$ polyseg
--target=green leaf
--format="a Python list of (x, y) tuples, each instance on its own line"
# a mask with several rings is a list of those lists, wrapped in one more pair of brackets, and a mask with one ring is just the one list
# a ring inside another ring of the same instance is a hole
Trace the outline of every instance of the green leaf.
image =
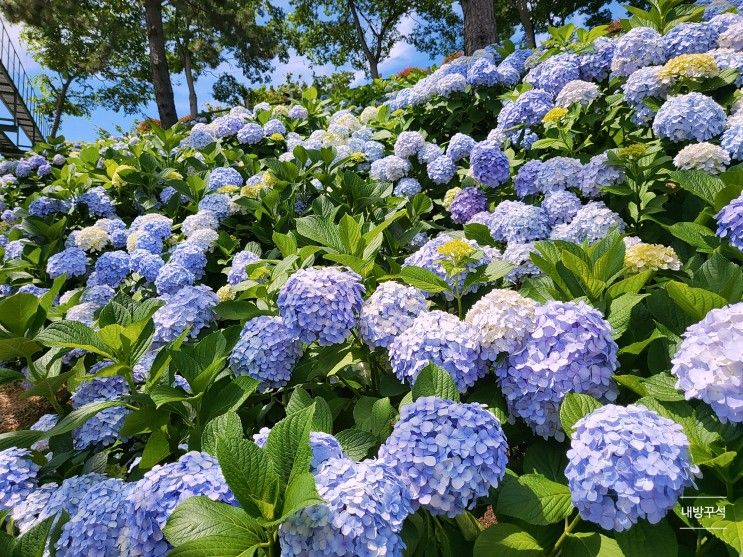
[(266, 525), (271, 526), (284, 522), (297, 512), (304, 508), (325, 503), (323, 499), (317, 492), (314, 475), (310, 472), (305, 472), (295, 476), (286, 488), (284, 502), (280, 518)]
[(684, 395), (676, 389), (676, 379), (667, 373), (660, 373), (643, 380), (643, 384), (648, 395), (653, 397), (661, 401), (681, 401), (685, 400)]
[(338, 432), (335, 436), (339, 442), (345, 454), (355, 461), (360, 461), (366, 458), (370, 449), (378, 443), (377, 437), (371, 433), (357, 428), (351, 428)]
[(560, 521), (569, 516), (573, 509), (570, 491), (567, 486), (550, 480), (540, 474), (526, 474), (518, 477), (508, 474), (499, 489), (497, 505), (495, 510), (497, 515), (502, 514), (523, 520), (531, 524), (542, 525), (552, 524)]
[(36, 337), (36, 340), (42, 344), (49, 347), (72, 348), (80, 348), (103, 356), (113, 360), (117, 360), (111, 349), (111, 348), (102, 342), (91, 328), (77, 321), (59, 321), (51, 324)]
[(718, 193), (725, 189), (725, 184), (722, 180), (703, 171), (691, 170), (686, 170), (682, 171), (671, 171), (669, 174), (671, 178), (678, 183), (680, 187), (705, 201), (709, 206), (714, 206), (716, 197)]
[(243, 435), (242, 423), (238, 415), (234, 412), (228, 412), (215, 418), (207, 423), (204, 428), (201, 439), (201, 450), (212, 455), (216, 455), (217, 441), (218, 437), (235, 438), (241, 438)]
[(705, 226), (694, 222), (678, 222), (666, 228), (674, 236), (703, 252), (712, 252), (716, 247), (720, 245), (720, 240), (715, 236), (714, 232)]
[(564, 542), (562, 554), (566, 556), (575, 557), (624, 557), (621, 549), (615, 540), (598, 533), (576, 533), (568, 535)]
[(473, 552), (473, 557), (544, 557), (546, 553), (536, 540), (528, 533), (516, 525), (505, 523), (499, 523), (493, 525), (482, 532), (475, 542)]
[(336, 225), (321, 217), (313, 215), (296, 219), (296, 232), (300, 235), (323, 246), (331, 249), (337, 252), (344, 252), (344, 246)]
[(549, 443), (538, 441), (529, 445), (524, 456), (523, 467), (524, 474), (534, 473), (541, 474), (550, 480), (561, 484), (565, 484), (566, 480), (564, 472), (568, 462), (564, 449)]
[(167, 436), (161, 430), (155, 430), (149, 437), (143, 451), (141, 460), (138, 467), (143, 470), (148, 470), (165, 458), (171, 453)]
[(254, 303), (242, 300), (230, 300), (221, 302), (214, 307), (214, 311), (219, 318), (226, 320), (249, 320), (263, 313)]
[(43, 437), (49, 438), (72, 431), (80, 427), (92, 417), (105, 409), (117, 406), (122, 406), (124, 401), (118, 400), (116, 401), (92, 402), (72, 411), (63, 418), (52, 428), (46, 432), (43, 432)]
[(255, 555), (258, 549), (257, 545), (250, 546), (248, 538), (215, 535), (206, 537), (196, 540), (190, 541), (168, 552), (168, 557), (251, 557)]
[(665, 286), (667, 293), (682, 310), (696, 321), (702, 320), (711, 309), (724, 307), (728, 302), (719, 295), (713, 292), (700, 288), (691, 287), (683, 283), (675, 281), (668, 281)]
[(615, 533), (615, 538), (625, 557), (644, 557), (649, 555), (655, 557), (678, 557), (678, 544), (675, 533), (665, 519), (656, 524), (650, 524), (645, 520), (641, 520), (627, 531)]
[(254, 393), (259, 384), (258, 380), (248, 376), (240, 376), (231, 379), (224, 384), (214, 384), (205, 392), (201, 406), (203, 415), (201, 419), (205, 422), (227, 412), (235, 410), (240, 407), (249, 396)]
[(252, 442), (242, 438), (218, 436), (216, 446), (217, 458), (227, 483), (244, 510), (252, 516), (265, 518), (270, 520), (274, 518), (274, 513), (279, 493), (279, 477), (275, 470), (267, 453)]
[(291, 482), (294, 476), (309, 471), (312, 455), (309, 443), (309, 436), (315, 409), (314, 404), (286, 417), (275, 425), (269, 434), (265, 447), (267, 453), (279, 478), (285, 485)]
[(594, 398), (588, 395), (577, 393), (568, 393), (564, 398), (560, 406), (560, 421), (566, 435), (570, 438), (574, 424), (583, 417), (602, 406), (600, 402)]
[(39, 307), (39, 301), (37, 297), (28, 293), (18, 293), (0, 300), (0, 323), (2, 323), (3, 327), (16, 336), (23, 337), (28, 327), (29, 322), (35, 315)]
[(739, 498), (733, 503), (725, 502), (725, 514), (723, 518), (718, 515), (708, 516), (706, 515), (698, 520), (712, 534), (721, 540), (727, 545), (734, 550), (735, 554), (743, 554), (743, 498)]
[(13, 549), (12, 557), (43, 557), (45, 553), (46, 542), (56, 517), (49, 517), (38, 524), (17, 539), (16, 543)]
[(377, 400), (372, 404), (371, 411), (369, 418), (369, 428), (371, 432), (381, 440), (389, 436), (392, 430), (393, 423), (397, 416), (397, 412), (391, 403), (389, 398), (385, 397)]
[(283, 257), (287, 257), (296, 253), (297, 251), (297, 244), (294, 238), (291, 234), (284, 234), (274, 231), (272, 237), (273, 242), (281, 253)]
[(264, 537), (264, 531), (260, 523), (241, 509), (221, 502), (216, 502), (204, 496), (195, 496), (187, 499), (177, 506), (168, 519), (163, 532), (170, 543), (176, 547), (191, 541), (210, 536), (220, 536), (231, 537), (243, 541), (248, 546), (261, 542)]
[(636, 294), (626, 293), (611, 301), (609, 308), (609, 313), (607, 319), (612, 328), (614, 340), (620, 338), (626, 331), (629, 327), (633, 308), (649, 294)]
[(412, 389), (413, 401), (421, 397), (432, 396), (436, 396), (448, 400), (459, 402), (460, 398), (455, 382), (449, 373), (442, 368), (434, 364), (430, 363), (421, 370), (414, 383)]
[(435, 273), (423, 268), (415, 266), (403, 266), (399, 273), (399, 278), (410, 285), (430, 293), (439, 293), (449, 290), (449, 285)]

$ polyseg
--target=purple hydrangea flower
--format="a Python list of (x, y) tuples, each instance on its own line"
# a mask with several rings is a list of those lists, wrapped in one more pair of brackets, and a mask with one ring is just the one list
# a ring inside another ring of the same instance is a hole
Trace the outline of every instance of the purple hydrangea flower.
[(395, 196), (402, 197), (412, 197), (421, 192), (422, 187), (419, 181), (414, 178), (402, 178), (396, 184), (393, 192)]
[(455, 163), (448, 155), (442, 155), (430, 161), (427, 165), (427, 174), (429, 178), (434, 184), (441, 185), (447, 184), (455, 177), (457, 168)]
[(705, 53), (715, 48), (718, 34), (713, 26), (706, 23), (680, 23), (668, 31), (662, 38), (663, 45), (668, 59), (684, 54)]
[(395, 156), (406, 159), (416, 156), (425, 145), (425, 139), (418, 131), (402, 131), (399, 135), (394, 144), (394, 152)]
[(510, 174), (510, 163), (508, 158), (501, 150), (498, 144), (493, 141), (485, 140), (475, 145), (472, 150), (470, 156), (470, 164), (473, 175), (477, 180), (490, 187), (496, 187), (508, 181)]
[(525, 76), (524, 81), (531, 84), (535, 89), (541, 89), (550, 93), (553, 97), (557, 95), (567, 82), (580, 79), (580, 67), (578, 55), (570, 54), (559, 54), (550, 57), (540, 63)]
[(469, 187), (460, 191), (454, 198), (449, 208), (451, 218), (454, 223), (461, 224), (467, 223), (474, 214), (488, 210), (488, 201), (484, 192), (480, 189), (476, 187)]
[(625, 229), (625, 224), (619, 215), (607, 208), (603, 202), (593, 201), (580, 208), (569, 223), (555, 225), (549, 238), (568, 241), (574, 243), (581, 243), (585, 241), (592, 244), (604, 238), (614, 228), (621, 232)]
[(624, 181), (625, 175), (621, 167), (610, 165), (608, 161), (608, 157), (607, 153), (602, 153), (594, 156), (581, 168), (577, 177), (577, 184), (578, 188), (583, 195), (590, 198), (594, 198), (600, 195), (602, 187), (616, 185)]
[(608, 77), (610, 71), (616, 45), (612, 40), (602, 37), (598, 37), (592, 45), (593, 51), (579, 55), (579, 63), (580, 79), (587, 81), (595, 82), (602, 81)]
[(32, 461), (30, 450), (12, 447), (0, 452), (0, 510), (12, 510), (26, 499), (37, 488), (37, 481), (36, 477), (40, 467)]
[(426, 296), (419, 289), (409, 286), (405, 286), (392, 281), (380, 283), (375, 291), (363, 304), (359, 318), (359, 331), (363, 340), (372, 348), (387, 348), (394, 339), (410, 326), (416, 317), (427, 310)]
[(476, 142), (473, 138), (468, 135), (461, 133), (456, 133), (450, 140), (446, 150), (446, 155), (450, 157), (452, 160), (457, 161), (469, 156)]
[(545, 211), (540, 207), (517, 201), (504, 200), (494, 210), (487, 224), (494, 239), (498, 241), (509, 243), (516, 242), (526, 242), (548, 238), (550, 231), (549, 219)]

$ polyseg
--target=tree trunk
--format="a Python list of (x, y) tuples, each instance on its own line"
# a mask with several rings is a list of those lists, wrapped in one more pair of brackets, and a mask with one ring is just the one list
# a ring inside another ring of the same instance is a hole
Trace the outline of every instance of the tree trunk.
[(194, 82), (192, 66), (192, 60), (191, 53), (185, 45), (182, 48), (182, 61), (189, 94), (189, 102), (190, 114), (192, 118), (196, 118), (198, 114), (198, 104), (197, 95)]
[(369, 72), (373, 80), (379, 78), (378, 65), (378, 60), (373, 54), (367, 43), (356, 8), (354, 0), (348, 0), (348, 5), (351, 12), (359, 41), (369, 66)]
[(52, 124), (48, 138), (55, 139), (61, 123), (61, 118), (66, 100), (68, 90), (75, 78), (71, 76), (68, 76), (59, 91), (57, 91), (57, 96)]
[(152, 75), (152, 81), (161, 124), (164, 129), (171, 127), (178, 121), (169, 69), (167, 64), (162, 16), (162, 0), (144, 0), (146, 22), (149, 47), (149, 56)]
[(530, 12), (527, 4), (527, 0), (514, 0), (519, 16), (520, 21), (523, 27), (525, 35), (526, 45), (531, 48), (536, 48), (536, 43), (534, 30)]
[(494, 44), (497, 40), (497, 29), (493, 4), (493, 0), (460, 0), (464, 18), (464, 51), (465, 55), (470, 55), (475, 51), (489, 45)]

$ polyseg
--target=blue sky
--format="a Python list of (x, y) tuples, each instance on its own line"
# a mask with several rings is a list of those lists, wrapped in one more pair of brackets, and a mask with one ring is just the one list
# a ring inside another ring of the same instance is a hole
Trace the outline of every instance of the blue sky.
[[(114, 133), (117, 126), (127, 129), (131, 128), (134, 122), (146, 116), (158, 117), (155, 102), (150, 102), (139, 114), (127, 115), (110, 110), (100, 109), (95, 110), (89, 119), (64, 116), (60, 132), (69, 140), (90, 140), (96, 138), (101, 127)], [(338, 67), (330, 65), (315, 66), (311, 69), (309, 60), (293, 52), (287, 63), (282, 63), (277, 60), (269, 82), (276, 85), (283, 83), (289, 73), (310, 82), (313, 70), (317, 75), (328, 75), (337, 71), (350, 70), (348, 66)], [(393, 48), (389, 58), (380, 65), (380, 73), (384, 76), (388, 76), (408, 66), (426, 67), (434, 63), (440, 63), (440, 59), (434, 59), (404, 42), (399, 42)], [(241, 76), (240, 68), (224, 62), (218, 69), (202, 76), (196, 84), (200, 108), (213, 101), (212, 86), (221, 73), (226, 72)], [(43, 70), (29, 55), (20, 39), (20, 27), (11, 25), (10, 32), (14, 43), (23, 61), (24, 67), (31, 76), (39, 74)], [(183, 75), (173, 75), (173, 87), (178, 115), (188, 114), (188, 94)], [(615, 16), (623, 15), (624, 11), (616, 3), (612, 3), (611, 8)], [(413, 21), (408, 18), (401, 22), (403, 35), (407, 26), (412, 26)], [(365, 79), (359, 71), (356, 81), (361, 84)], [(285, 0), (278, 4), (287, 4)]]

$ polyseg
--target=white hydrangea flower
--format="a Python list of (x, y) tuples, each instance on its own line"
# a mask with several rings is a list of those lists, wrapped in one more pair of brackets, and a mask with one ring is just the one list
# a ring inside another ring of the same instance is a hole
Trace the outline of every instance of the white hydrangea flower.
[(599, 97), (600, 93), (598, 85), (590, 82), (579, 80), (573, 80), (566, 83), (562, 89), (558, 94), (555, 102), (555, 106), (567, 108), (576, 103), (585, 106), (595, 99)]
[(726, 168), (730, 163), (730, 156), (726, 150), (719, 146), (706, 142), (696, 143), (685, 147), (677, 154), (673, 161), (677, 169), (684, 170), (699, 170), (714, 174), (724, 172)]
[(90, 226), (79, 230), (75, 237), (76, 246), (87, 252), (94, 251), (101, 251), (110, 243), (110, 238), (107, 232), (101, 228), (94, 226)]

